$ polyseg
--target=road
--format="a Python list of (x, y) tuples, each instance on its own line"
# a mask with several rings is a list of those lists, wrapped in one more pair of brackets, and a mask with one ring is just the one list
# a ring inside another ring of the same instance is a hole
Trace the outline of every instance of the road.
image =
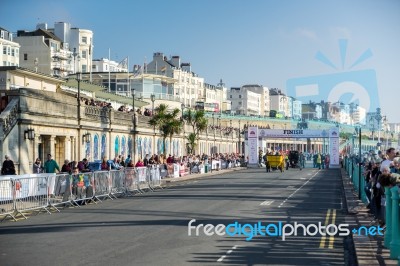
[(58, 213), (40, 215), (16, 222), (3, 222), (0, 226), (0, 265), (227, 265), (344, 265), (347, 258), (347, 238), (338, 236), (305, 236), (301, 234), (297, 236), (287, 236), (284, 242), (280, 236), (256, 236), (250, 241), (246, 241), (246, 236), (206, 235), (202, 227), (198, 237), (194, 228), (188, 236), (188, 222), (195, 218), (194, 226), (199, 224), (226, 225), (236, 222), (243, 224), (249, 223), (276, 224), (280, 222), (289, 224), (300, 223), (306, 226), (310, 224), (327, 223), (339, 224), (345, 221), (345, 215), (340, 170), (292, 169), (283, 173), (278, 172), (266, 173), (264, 169), (249, 169), (175, 184), (165, 189), (132, 197), (105, 201), (96, 205), (92, 204), (78, 208), (67, 208)]

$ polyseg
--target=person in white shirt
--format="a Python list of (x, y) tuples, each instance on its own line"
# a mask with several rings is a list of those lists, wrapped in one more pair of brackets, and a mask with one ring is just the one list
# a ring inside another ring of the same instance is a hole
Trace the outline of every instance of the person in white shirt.
[(391, 165), (393, 165), (393, 159), (395, 158), (396, 154), (395, 149), (393, 148), (389, 148), (386, 152), (386, 160), (382, 161), (380, 169), (381, 172), (383, 172), (383, 169), (386, 168), (390, 168)]

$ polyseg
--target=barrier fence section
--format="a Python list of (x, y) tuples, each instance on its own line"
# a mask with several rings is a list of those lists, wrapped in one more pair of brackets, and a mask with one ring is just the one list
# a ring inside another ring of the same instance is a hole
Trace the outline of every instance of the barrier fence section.
[(132, 196), (136, 193), (142, 193), (139, 188), (138, 180), (137, 175), (135, 168), (131, 167), (133, 168), (124, 168), (124, 175), (125, 181), (124, 179), (125, 187), (125, 195), (128, 196)]
[(100, 202), (106, 198), (113, 199), (110, 195), (111, 190), (110, 173), (109, 171), (97, 171), (92, 173), (94, 173), (94, 199), (100, 201)]
[[(112, 200), (120, 196), (132, 196), (136, 193), (142, 193), (145, 191), (153, 191), (158, 188), (162, 189), (162, 179), (169, 177), (176, 177), (183, 176), (187, 174), (204, 173), (212, 169), (212, 164), (204, 164), (197, 162), (192, 163), (186, 166), (178, 164), (158, 165), (154, 165), (146, 167), (126, 168), (122, 170), (98, 171), (83, 173), (72, 175), (68, 173), (49, 173), (20, 175), (0, 176), (0, 216), (2, 222), (9, 217), (16, 221), (19, 216), (27, 218), (24, 214), (28, 213), (45, 211), (47, 213), (51, 214), (51, 210), (59, 212), (59, 208), (68, 206), (79, 207), (84, 204), (91, 202), (96, 203), (108, 198)], [(227, 169), (236, 165), (222, 160), (213, 160), (214, 169)]]
[[(386, 229), (384, 235), (384, 246), (390, 250), (390, 259), (398, 259), (400, 265), (400, 204), (399, 200), (400, 196), (400, 187), (396, 185), (392, 187), (385, 187), (385, 197), (381, 208), (385, 208), (385, 218)], [(349, 175), (353, 187), (358, 194), (361, 200), (365, 203), (369, 203), (366, 193), (366, 182), (365, 177), (359, 174), (362, 169), (362, 165), (357, 164), (355, 161), (346, 157), (344, 166), (346, 171)]]
[(9, 216), (16, 221), (15, 216), (15, 193), (14, 195), (15, 188), (14, 190), (15, 185), (14, 181), (8, 176), (2, 176), (4, 177), (0, 177), (0, 214), (4, 215), (3, 221), (4, 220)]

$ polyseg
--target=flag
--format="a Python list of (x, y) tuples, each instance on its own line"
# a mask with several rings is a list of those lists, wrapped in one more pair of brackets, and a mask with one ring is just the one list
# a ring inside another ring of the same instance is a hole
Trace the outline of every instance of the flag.
[(128, 64), (128, 57), (127, 57), (120, 62), (119, 63), (117, 67), (126, 68), (127, 68)]
[(164, 66), (161, 68), (161, 72), (165, 72), (167, 68), (168, 67)]

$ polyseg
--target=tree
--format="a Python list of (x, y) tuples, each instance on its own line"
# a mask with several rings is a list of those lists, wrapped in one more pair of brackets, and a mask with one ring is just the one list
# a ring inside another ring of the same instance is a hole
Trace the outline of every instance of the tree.
[(182, 115), (183, 119), (184, 123), (185, 122), (192, 127), (192, 133), (189, 134), (186, 139), (187, 139), (191, 150), (193, 154), (195, 150), (195, 148), (199, 139), (200, 135), (201, 132), (206, 130), (208, 122), (206, 118), (205, 119), (205, 114), (203, 110), (195, 110), (189, 109), (187, 112)]
[[(178, 117), (180, 110), (177, 108), (169, 112), (168, 109), (168, 105), (164, 104), (160, 104), (159, 106), (155, 108), (155, 113), (149, 121), (149, 125), (158, 128), (162, 136), (163, 140), (163, 148), (164, 146), (163, 152), (165, 156), (165, 142), (167, 137), (171, 138), (170, 139), (170, 143), (172, 143), (172, 138), (174, 134), (180, 134), (182, 127), (182, 121)], [(170, 147), (170, 154), (171, 152), (172, 144)]]

